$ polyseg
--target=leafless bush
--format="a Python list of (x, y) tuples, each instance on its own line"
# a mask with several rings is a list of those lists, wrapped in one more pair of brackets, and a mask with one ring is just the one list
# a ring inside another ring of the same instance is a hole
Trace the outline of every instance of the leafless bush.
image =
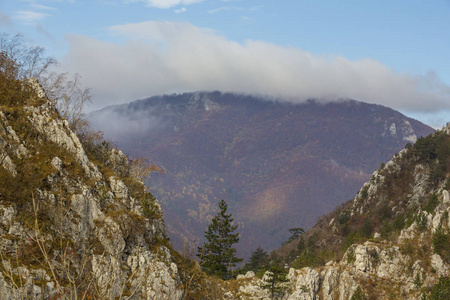
[(42, 79), (41, 83), (45, 90), (47, 95), (55, 104), (61, 116), (67, 120), (71, 129), (78, 133), (86, 130), (90, 125), (83, 115), (83, 110), (86, 105), (91, 102), (93, 96), (90, 88), (83, 88), (81, 82), (81, 75), (75, 74), (71, 79), (68, 73), (60, 73), (52, 72)]
[(81, 82), (81, 76), (78, 74), (71, 76), (67, 73), (60, 73), (52, 71), (50, 69), (58, 64), (54, 58), (46, 56), (44, 47), (35, 46), (28, 46), (21, 35), (16, 35), (12, 36), (5, 33), (0, 33), (0, 72), (5, 79), (12, 79), (22, 81), (33, 78), (37, 79), (44, 89), (48, 98), (54, 102), (60, 114), (69, 121), (69, 125), (76, 133), (90, 130), (88, 121), (83, 117), (83, 110), (86, 104), (92, 101), (92, 93), (90, 88), (83, 88)]
[(40, 79), (49, 71), (50, 67), (55, 65), (56, 61), (54, 58), (46, 56), (44, 48), (37, 46), (27, 46), (22, 35), (16, 35), (12, 36), (5, 33), (0, 33), (0, 52), (16, 63), (18, 67), (16, 76), (19, 80), (27, 78), (35, 78)]

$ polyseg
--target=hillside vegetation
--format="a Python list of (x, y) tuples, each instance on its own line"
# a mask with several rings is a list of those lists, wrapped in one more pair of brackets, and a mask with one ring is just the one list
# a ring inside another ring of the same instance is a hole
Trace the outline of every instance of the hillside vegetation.
[(36, 79), (29, 77), (24, 61), (14, 59), (3, 45), (0, 38), (0, 187), (0, 296), (2, 300), (37, 299), (266, 299), (450, 299), (450, 128), (443, 129), (409, 144), (390, 161), (382, 165), (361, 188), (354, 199), (338, 207), (331, 213), (320, 218), (314, 227), (305, 232), (300, 228), (291, 228), (293, 235), (284, 246), (268, 255), (261, 247), (252, 253), (252, 258), (237, 277), (226, 281), (205, 275), (198, 264), (190, 258), (193, 254), (189, 248), (181, 255), (171, 247), (160, 204), (141, 182), (146, 174), (159, 169), (144, 159), (132, 160), (103, 139), (85, 123), (71, 122), (61, 116), (56, 106)]
[(363, 186), (354, 199), (338, 207), (331, 213), (320, 218), (316, 225), (298, 238), (285, 245), (262, 260), (259, 267), (252, 270), (266, 277), (259, 279), (250, 273), (238, 280), (238, 289), (234, 290), (235, 295), (240, 295), (244, 291), (252, 295), (269, 295), (267, 291), (259, 289), (267, 279), (265, 270), (269, 270), (274, 263), (280, 266), (291, 267), (286, 276), (287, 282), (279, 282), (277, 298), (290, 299), (446, 299), (450, 296), (450, 192), (450, 128), (445, 128), (419, 140), (413, 145), (409, 144), (390, 161), (382, 165)]
[[(21, 44), (5, 43), (5, 36), (1, 35), (0, 59), (0, 296), (1, 300), (24, 299), (171, 299), (212, 298), (208, 295), (220, 295), (215, 289), (215, 284), (200, 271), (197, 263), (173, 250), (168, 237), (159, 203), (145, 187), (142, 180), (147, 173), (158, 169), (144, 160), (133, 160), (101, 139), (101, 135), (89, 129), (86, 123), (71, 122), (61, 117), (56, 105), (36, 79), (29, 77), (23, 55), (15, 56), (11, 53), (34, 53), (33, 49), (21, 48), (24, 52), (8, 51)], [(36, 60), (42, 52), (37, 52)]]
[(333, 210), (336, 206), (354, 197), (361, 186), (382, 163), (387, 161), (406, 144), (431, 133), (433, 129), (386, 107), (356, 101), (346, 100), (323, 103), (314, 100), (297, 104), (254, 96), (215, 92), (199, 92), (160, 96), (111, 107), (92, 113), (90, 118), (97, 129), (105, 131), (105, 136), (131, 155), (149, 157), (167, 172), (152, 177), (151, 190), (161, 202), (170, 234), (176, 248), (182, 249), (184, 243), (193, 241), (201, 244), (203, 233), (215, 212), (216, 204), (222, 199), (226, 200), (242, 235), (237, 247), (240, 256), (245, 258), (260, 245), (267, 251), (278, 247), (291, 236), (288, 229), (298, 227), (308, 228), (313, 226), (318, 217)]
[[(360, 243), (372, 238), (376, 232), (378, 239), (395, 241), (402, 230), (416, 223), (424, 230), (427, 225), (427, 215), (432, 214), (440, 202), (438, 195), (450, 187), (448, 177), (450, 170), (450, 138), (446, 129), (420, 139), (413, 145), (409, 144), (387, 164), (382, 164), (381, 168), (374, 173), (369, 182), (364, 185), (355, 199), (350, 201), (335, 209), (332, 213), (320, 218), (314, 227), (298, 240), (280, 249), (280, 253), (290, 252), (286, 257), (286, 262), (299, 266), (307, 266), (323, 263), (329, 258), (334, 256), (338, 257), (351, 245), (356, 242)], [(324, 253), (324, 258), (319, 255), (312, 255), (317, 261), (308, 262), (297, 255), (308, 252), (303, 247), (314, 244), (317, 249), (326, 244), (328, 253)]]

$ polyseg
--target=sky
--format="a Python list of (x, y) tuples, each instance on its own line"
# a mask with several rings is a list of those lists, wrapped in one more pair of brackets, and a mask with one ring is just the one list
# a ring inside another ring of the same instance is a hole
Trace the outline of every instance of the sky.
[(98, 109), (107, 105), (123, 103), (155, 95), (210, 90), (265, 95), (294, 102), (301, 102), (311, 98), (327, 101), (347, 98), (389, 106), (438, 129), (450, 120), (450, 0), (388, 0), (369, 1), (274, 0), (0, 0), (0, 32), (23, 35), (27, 43), (44, 47), (48, 56), (54, 56), (59, 61), (58, 72), (80, 73), (85, 86), (92, 88), (94, 99), (88, 110)]

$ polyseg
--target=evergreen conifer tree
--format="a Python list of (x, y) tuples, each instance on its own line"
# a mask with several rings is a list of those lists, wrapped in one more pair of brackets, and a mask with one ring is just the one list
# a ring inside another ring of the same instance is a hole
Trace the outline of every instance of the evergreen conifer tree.
[(245, 264), (243, 270), (244, 272), (249, 271), (257, 272), (265, 267), (267, 263), (269, 256), (266, 251), (265, 252), (261, 246), (260, 246), (253, 252), (252, 252), (248, 263)]
[(222, 199), (219, 203), (220, 210), (217, 214), (211, 221), (205, 233), (206, 242), (204, 243), (202, 247), (198, 247), (198, 255), (200, 258), (200, 264), (206, 273), (226, 279), (231, 278), (232, 268), (243, 259), (241, 259), (236, 257), (236, 249), (232, 246), (239, 241), (239, 233), (233, 233), (237, 229), (237, 225), (232, 225), (233, 219), (230, 214), (227, 214), (227, 203)]
[(271, 295), (271, 299), (282, 298), (286, 291), (290, 288), (285, 284), (289, 281), (286, 277), (287, 273), (288, 273), (286, 269), (278, 265), (277, 263), (273, 262), (263, 277), (260, 288), (269, 290)]

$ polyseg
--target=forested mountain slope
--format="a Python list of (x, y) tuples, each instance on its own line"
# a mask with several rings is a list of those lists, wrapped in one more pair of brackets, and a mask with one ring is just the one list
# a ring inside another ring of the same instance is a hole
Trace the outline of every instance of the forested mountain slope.
[[(354, 199), (337, 208), (331, 213), (320, 218), (314, 227), (289, 244), (274, 252), (265, 261), (270, 267), (275, 261), (278, 265), (291, 267), (285, 280), (270, 280), (266, 273), (262, 280), (249, 273), (234, 282), (230, 297), (245, 299), (255, 299), (275, 297), (279, 299), (450, 299), (450, 128), (446, 128), (417, 141), (415, 145), (409, 145), (390, 161), (374, 172), (371, 178), (361, 189)], [(265, 282), (275, 283), (268, 286)]]
[(184, 241), (200, 241), (220, 199), (225, 199), (239, 227), (241, 242), (237, 245), (240, 255), (247, 255), (259, 246), (268, 249), (276, 248), (289, 237), (289, 227), (311, 227), (318, 217), (332, 210), (338, 205), (354, 197), (363, 182), (369, 179), (372, 172), (403, 148), (405, 144), (430, 133), (433, 129), (386, 107), (349, 100), (323, 103), (314, 100), (299, 104), (275, 101), (260, 97), (216, 92), (202, 92), (154, 97), (122, 105), (109, 107), (91, 114), (90, 118), (95, 128), (104, 131), (106, 137), (132, 156), (137, 157), (147, 157), (165, 170), (165, 174), (153, 176), (149, 183), (151, 190), (161, 202), (170, 234), (175, 246), (181, 249)]

